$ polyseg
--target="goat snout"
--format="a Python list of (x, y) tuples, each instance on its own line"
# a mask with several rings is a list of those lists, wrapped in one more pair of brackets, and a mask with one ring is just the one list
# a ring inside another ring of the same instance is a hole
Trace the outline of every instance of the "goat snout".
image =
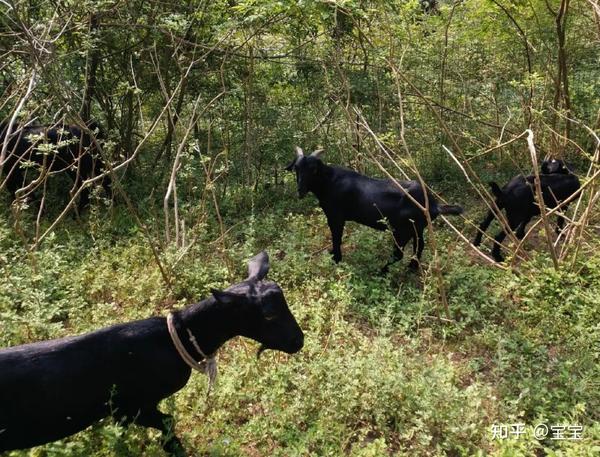
[(289, 349), (287, 352), (291, 354), (299, 352), (302, 348), (304, 344), (304, 337), (303, 333), (299, 333), (301, 334), (296, 335), (291, 341), (289, 345)]

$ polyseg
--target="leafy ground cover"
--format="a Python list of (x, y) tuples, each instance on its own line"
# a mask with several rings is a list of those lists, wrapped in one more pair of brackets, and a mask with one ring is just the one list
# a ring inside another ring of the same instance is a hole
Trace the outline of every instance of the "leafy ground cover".
[[(220, 375), (216, 388), (207, 396), (206, 379), (195, 373), (186, 387), (161, 406), (176, 415), (178, 432), (192, 455), (257, 456), (503, 455), (594, 456), (600, 451), (600, 391), (598, 387), (600, 347), (600, 255), (581, 256), (574, 268), (555, 271), (543, 252), (519, 266), (518, 272), (504, 271), (474, 261), (468, 250), (449, 230), (437, 230), (443, 276), (452, 319), (445, 319), (435, 278), (406, 272), (405, 264), (397, 264), (384, 277), (378, 273), (392, 247), (389, 235), (351, 224), (345, 240), (345, 261), (336, 266), (327, 255), (328, 233), (322, 214), (305, 201), (250, 209), (230, 231), (224, 251), (218, 239), (216, 223), (197, 227), (197, 240), (183, 257), (173, 249), (160, 254), (173, 280), (172, 291), (165, 284), (145, 236), (118, 205), (107, 218), (95, 218), (93, 211), (81, 221), (67, 221), (37, 252), (26, 252), (11, 228), (7, 212), (0, 227), (0, 343), (2, 347), (85, 332), (114, 323), (157, 315), (207, 296), (211, 287), (222, 287), (243, 277), (243, 261), (258, 250), (268, 248), (272, 262), (271, 278), (281, 284), (291, 308), (306, 334), (305, 349), (293, 356), (267, 352), (256, 360), (257, 344), (240, 338), (228, 343), (219, 354)], [(8, 456), (119, 455), (162, 455), (158, 433), (134, 426), (125, 427), (109, 419), (62, 441)], [(582, 440), (535, 439), (534, 427), (538, 424), (583, 426)], [(523, 436), (502, 441), (493, 437), (493, 425), (525, 424)], [(236, 208), (223, 208), (224, 218)], [(431, 261), (431, 251), (426, 249), (425, 262)]]

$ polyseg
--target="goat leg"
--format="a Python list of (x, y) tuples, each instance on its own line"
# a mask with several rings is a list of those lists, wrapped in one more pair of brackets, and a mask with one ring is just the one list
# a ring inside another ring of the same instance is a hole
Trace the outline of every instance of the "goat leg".
[[(516, 236), (521, 239), (524, 235), (524, 231), (527, 224), (530, 220), (532, 216), (531, 214), (523, 215), (517, 215), (508, 213), (508, 217), (509, 227), (512, 232), (516, 231)], [(501, 246), (507, 234), (504, 230), (500, 231), (495, 238), (494, 245), (492, 249), (492, 256), (497, 262), (501, 262), (505, 259), (501, 253)]]
[(522, 239), (525, 235), (525, 230), (527, 225), (530, 221), (533, 215), (529, 215), (531, 216), (526, 217), (519, 225), (516, 232), (516, 236), (518, 239)]
[(330, 228), (332, 239), (332, 250), (329, 252), (333, 255), (333, 259), (335, 263), (339, 263), (342, 258), (341, 248), (341, 244), (345, 221), (338, 219), (332, 219), (328, 218), (328, 224)]
[(485, 218), (481, 223), (479, 227), (475, 237), (473, 241), (473, 246), (477, 246), (481, 243), (483, 234), (487, 229), (495, 217), (494, 213), (490, 210), (487, 214)]
[(151, 409), (141, 410), (135, 420), (137, 424), (147, 427), (151, 427), (160, 430), (163, 434), (164, 441), (163, 448), (165, 451), (171, 455), (178, 456), (185, 456), (184, 448), (180, 440), (174, 433), (174, 420), (172, 416), (161, 412), (155, 407)]
[[(558, 235), (562, 232), (564, 225), (565, 219), (562, 213), (558, 213), (557, 220), (556, 234)], [(568, 207), (568, 205), (565, 205), (563, 210), (561, 211), (566, 211)]]
[(506, 236), (506, 232), (502, 229), (496, 236), (494, 239), (494, 244), (491, 252), (493, 257), (496, 262), (501, 262), (505, 259), (501, 253), (501, 247), (502, 243)]
[(406, 244), (410, 238), (410, 234), (405, 230), (397, 229), (393, 231), (394, 247), (393, 255), (392, 259), (385, 264), (381, 271), (381, 274), (385, 274), (389, 271), (389, 266), (398, 261), (402, 260), (404, 255), (403, 250)]

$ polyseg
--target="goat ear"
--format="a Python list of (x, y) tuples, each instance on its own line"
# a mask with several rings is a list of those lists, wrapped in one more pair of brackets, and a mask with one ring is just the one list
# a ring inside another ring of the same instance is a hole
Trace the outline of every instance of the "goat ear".
[(286, 171), (292, 171), (295, 165), (300, 159), (304, 157), (304, 153), (302, 149), (298, 146), (295, 146), (296, 156), (285, 168)]
[(254, 280), (259, 281), (265, 278), (269, 270), (269, 259), (268, 255), (266, 251), (262, 251), (251, 259), (248, 263), (248, 280)]
[(320, 156), (324, 153), (324, 149), (317, 149), (311, 153), (311, 157), (320, 158)]
[(247, 297), (240, 295), (231, 292), (223, 291), (216, 289), (211, 289), (212, 294), (219, 304), (220, 303), (226, 305), (237, 304), (241, 301)]

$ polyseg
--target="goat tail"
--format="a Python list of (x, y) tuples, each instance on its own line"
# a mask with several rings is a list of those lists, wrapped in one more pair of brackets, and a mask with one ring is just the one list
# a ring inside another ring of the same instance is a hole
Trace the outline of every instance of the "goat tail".
[(438, 210), (439, 214), (448, 215), (458, 215), (463, 214), (464, 210), (461, 206), (457, 205), (438, 205)]

